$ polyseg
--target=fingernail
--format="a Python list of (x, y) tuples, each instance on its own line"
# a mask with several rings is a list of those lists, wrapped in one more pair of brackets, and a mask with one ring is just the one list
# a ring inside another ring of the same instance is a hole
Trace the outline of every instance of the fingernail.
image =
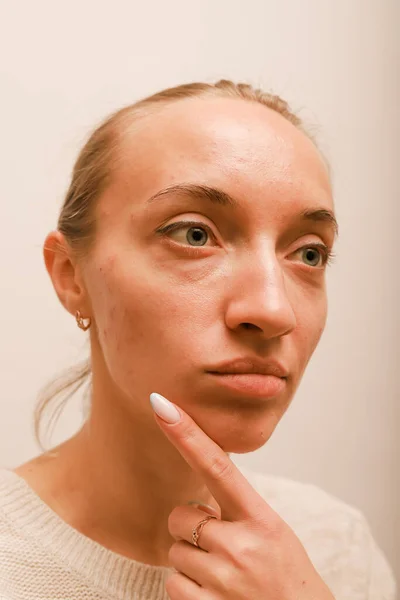
[(177, 423), (180, 419), (181, 416), (177, 408), (169, 401), (164, 397), (158, 393), (150, 393), (150, 401), (153, 409), (159, 417), (168, 423), (171, 424)]
[(193, 500), (195, 501), (190, 501), (186, 504), (191, 505), (195, 506), (194, 507), (202, 509), (202, 507), (206, 509), (206, 512), (211, 512), (216, 515), (218, 514), (215, 508), (210, 505), (197, 501)]
[(190, 501), (186, 504), (190, 505), (206, 507), (214, 511), (216, 510), (210, 505), (203, 503), (199, 501), (193, 500), (195, 501)]
[(207, 504), (203, 503), (200, 501), (194, 500), (192, 500), (187, 502), (188, 505), (202, 506), (210, 508), (214, 510), (213, 507)]

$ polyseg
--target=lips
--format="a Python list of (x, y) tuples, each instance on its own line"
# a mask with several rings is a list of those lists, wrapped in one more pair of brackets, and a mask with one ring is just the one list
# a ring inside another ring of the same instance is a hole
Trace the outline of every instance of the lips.
[(251, 397), (269, 399), (278, 397), (285, 391), (287, 384), (286, 378), (278, 377), (273, 375), (242, 373), (210, 373), (209, 376), (212, 377), (213, 384), (224, 388), (228, 390), (232, 393), (239, 394), (239, 396), (247, 398)]
[(248, 357), (244, 357), (225, 362), (207, 369), (207, 372), (221, 374), (250, 374), (271, 375), (277, 377), (284, 378), (288, 378), (288, 370), (284, 366), (274, 359), (269, 359), (263, 360), (258, 358)]

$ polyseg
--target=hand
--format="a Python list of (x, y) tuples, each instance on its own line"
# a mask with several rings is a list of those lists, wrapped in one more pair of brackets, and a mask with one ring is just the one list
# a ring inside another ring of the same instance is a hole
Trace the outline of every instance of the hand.
[(165, 584), (170, 600), (334, 600), (332, 593), (316, 571), (299, 539), (289, 526), (255, 490), (223, 450), (179, 407), (181, 418), (176, 424), (168, 424), (157, 416), (155, 418), (161, 429), (192, 469), (200, 475), (212, 495), (219, 504), (221, 512), (220, 518), (209, 520), (202, 529), (198, 548), (192, 544), (192, 530), (206, 515), (202, 510), (188, 505), (176, 507), (169, 516), (168, 525), (170, 533), (177, 541), (170, 547), (169, 556), (171, 564), (178, 572), (171, 575)]

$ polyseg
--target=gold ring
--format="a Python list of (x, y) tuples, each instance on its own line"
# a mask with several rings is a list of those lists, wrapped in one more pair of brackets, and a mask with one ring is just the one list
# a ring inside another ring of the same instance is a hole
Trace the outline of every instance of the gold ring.
[(195, 546), (200, 548), (198, 541), (203, 527), (204, 527), (205, 523), (209, 521), (211, 519), (217, 519), (217, 517), (213, 515), (209, 515), (198, 523), (198, 524), (192, 531), (192, 542)]

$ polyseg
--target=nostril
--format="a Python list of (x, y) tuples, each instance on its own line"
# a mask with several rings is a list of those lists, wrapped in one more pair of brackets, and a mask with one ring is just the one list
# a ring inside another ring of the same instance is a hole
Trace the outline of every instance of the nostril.
[(261, 331), (262, 331), (262, 328), (257, 326), (257, 325), (250, 323), (243, 323), (242, 325), (244, 329), (248, 330), (253, 329), (257, 329)]

